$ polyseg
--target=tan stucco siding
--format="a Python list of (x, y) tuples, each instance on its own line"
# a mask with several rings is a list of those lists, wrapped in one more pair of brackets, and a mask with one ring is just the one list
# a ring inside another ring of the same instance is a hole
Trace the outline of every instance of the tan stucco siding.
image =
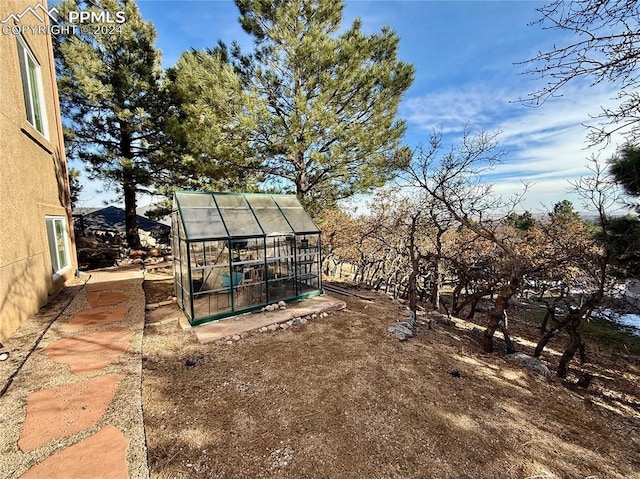
[[(45, 221), (45, 216), (60, 216), (68, 219), (68, 182), (57, 95), (50, 38), (46, 35), (25, 33), (23, 37), (40, 66), (45, 112), (44, 136), (27, 121), (16, 37), (12, 34), (0, 33), (0, 164), (0, 341), (10, 336), (29, 315), (34, 313), (54, 295), (75, 272), (77, 266), (73, 241), (70, 246), (71, 265), (58, 278), (53, 275)], [(38, 3), (29, 1), (1, 0), (0, 5), (0, 19), (5, 19), (10, 13), (19, 14), (27, 7)], [(39, 22), (28, 14), (21, 23)], [(67, 227), (72, 238), (72, 226), (67, 220)]]

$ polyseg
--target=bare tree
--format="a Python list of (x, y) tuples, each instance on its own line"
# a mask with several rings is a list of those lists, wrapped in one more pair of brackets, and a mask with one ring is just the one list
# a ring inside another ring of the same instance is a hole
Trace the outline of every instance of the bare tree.
[(428, 148), (418, 150), (412, 162), (404, 171), (404, 177), (411, 184), (423, 190), (426, 195), (436, 201), (462, 226), (497, 247), (502, 258), (502, 277), (496, 292), (493, 309), (489, 313), (489, 320), (483, 336), (483, 348), (488, 352), (493, 351), (493, 337), (497, 329), (502, 329), (508, 352), (516, 352), (508, 334), (507, 311), (508, 302), (516, 293), (521, 284), (525, 268), (518, 242), (513, 240), (513, 235), (502, 227), (506, 218), (512, 213), (521, 200), (521, 194), (506, 201), (491, 194), (491, 186), (484, 181), (483, 174), (499, 163), (504, 153), (497, 149), (499, 132), (490, 132), (482, 131), (473, 135), (466, 128), (460, 144), (443, 154), (441, 134), (435, 133), (431, 135)]
[[(591, 222), (586, 223), (569, 215), (550, 215), (549, 221), (545, 228), (549, 241), (548, 246), (558, 260), (552, 267), (542, 272), (538, 278), (546, 277), (546, 281), (554, 283), (557, 297), (547, 302), (547, 314), (542, 326), (540, 339), (535, 349), (534, 355), (539, 356), (550, 341), (557, 333), (564, 330), (568, 334), (569, 338), (559, 362), (557, 373), (562, 378), (567, 376), (569, 364), (578, 351), (582, 362), (586, 361), (585, 344), (580, 331), (583, 323), (601, 303), (607, 293), (615, 283), (614, 270), (615, 255), (612, 240), (608, 226), (611, 219), (609, 213), (619, 200), (619, 192), (611, 176), (596, 159), (591, 159), (589, 168), (593, 174), (571, 183), (572, 188), (582, 201), (584, 209), (595, 214), (595, 219)], [(560, 304), (564, 306), (566, 311), (560, 316), (555, 315)]]
[(592, 86), (607, 82), (619, 86), (617, 98), (619, 104), (616, 108), (602, 107), (596, 118), (600, 123), (591, 126), (589, 138), (593, 144), (609, 141), (614, 132), (625, 132), (632, 137), (636, 136), (640, 127), (640, 95), (637, 91), (640, 83), (638, 64), (640, 57), (640, 4), (634, 0), (554, 0), (537, 9), (542, 16), (537, 22), (543, 29), (558, 30), (573, 34), (573, 40), (566, 44), (539, 53), (525, 62), (529, 66), (526, 72), (547, 80), (544, 86), (521, 100), (524, 104), (539, 105), (551, 97), (559, 96), (563, 87), (569, 83), (580, 78), (588, 80)]

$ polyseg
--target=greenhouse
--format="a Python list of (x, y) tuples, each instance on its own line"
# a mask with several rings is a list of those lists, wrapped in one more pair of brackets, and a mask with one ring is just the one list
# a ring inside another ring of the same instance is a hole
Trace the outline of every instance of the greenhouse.
[(282, 301), (291, 301), (321, 294), (321, 232), (294, 195), (189, 192), (183, 191), (174, 193), (172, 220), (172, 245), (175, 294), (178, 302), (193, 326), (198, 324), (262, 308), (266, 305)]

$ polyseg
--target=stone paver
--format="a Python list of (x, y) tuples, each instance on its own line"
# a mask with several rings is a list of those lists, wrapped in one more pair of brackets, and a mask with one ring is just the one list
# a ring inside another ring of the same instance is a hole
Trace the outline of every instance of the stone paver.
[(52, 361), (69, 365), (71, 372), (77, 375), (83, 375), (95, 373), (109, 365), (128, 349), (133, 335), (133, 330), (123, 327), (118, 327), (74, 336), (58, 340), (50, 344), (45, 350), (46, 354)]
[(91, 309), (79, 312), (64, 326), (64, 330), (76, 330), (106, 325), (124, 321), (126, 314), (130, 308), (129, 306), (121, 306), (102, 309)]
[(51, 456), (20, 477), (20, 479), (51, 479), (55, 478), (76, 479), (98, 478), (103, 479), (126, 479), (128, 475), (126, 456), (126, 451), (129, 441), (118, 429), (112, 426), (107, 426), (95, 434), (66, 449)]
[[(61, 302), (48, 312), (47, 307), (26, 322), (28, 337), (34, 343), (26, 344), (22, 362), (10, 362), (17, 367), (12, 373), (13, 380), (2, 398), (7, 415), (0, 418), (0, 449), (4, 457), (0, 464), (0, 477), (90, 479), (149, 479), (146, 453), (140, 384), (145, 301), (143, 288), (143, 271), (137, 267), (120, 267), (98, 271), (91, 271), (87, 282)], [(81, 379), (78, 375), (92, 375)], [(49, 326), (41, 333), (44, 324)]]
[(26, 452), (36, 449), (52, 439), (65, 437), (84, 430), (96, 424), (113, 398), (119, 383), (123, 379), (123, 375), (107, 375), (76, 383), (63, 385), (38, 391), (29, 395), (27, 399), (27, 411), (25, 420), (21, 429), (18, 444), (21, 450)]
[(106, 291), (90, 291), (86, 293), (86, 298), (91, 307), (96, 307), (103, 306), (114, 305), (127, 300), (128, 298), (126, 294), (120, 292)]

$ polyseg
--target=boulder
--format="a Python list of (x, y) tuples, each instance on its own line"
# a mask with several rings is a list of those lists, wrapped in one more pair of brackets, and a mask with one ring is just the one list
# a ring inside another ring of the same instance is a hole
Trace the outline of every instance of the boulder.
[(392, 325), (388, 328), (388, 332), (399, 339), (401, 341), (405, 341), (412, 337), (413, 337), (413, 332), (406, 323), (397, 323)]
[(551, 373), (548, 367), (539, 360), (538, 359), (523, 353), (514, 353), (507, 356), (510, 359), (530, 370), (542, 375), (549, 380), (551, 377)]

